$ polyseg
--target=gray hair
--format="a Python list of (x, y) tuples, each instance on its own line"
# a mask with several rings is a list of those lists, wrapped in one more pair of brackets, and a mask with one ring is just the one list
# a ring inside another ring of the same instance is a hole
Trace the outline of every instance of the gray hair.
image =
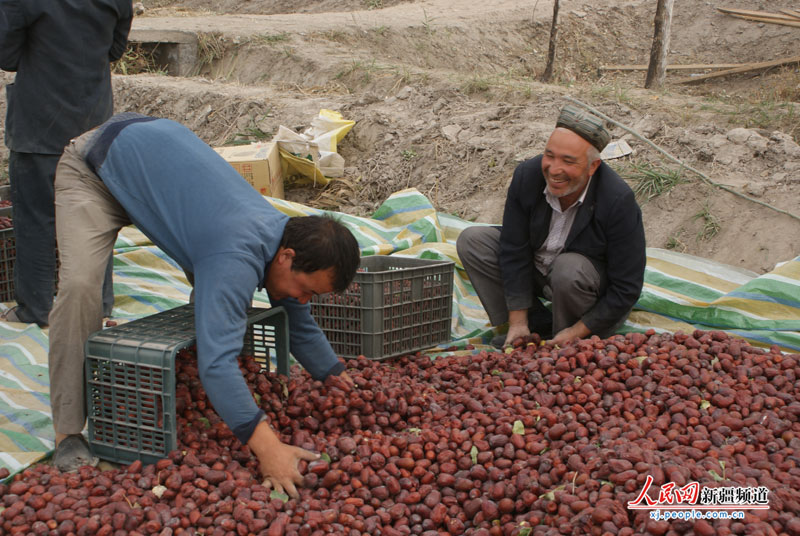
[(590, 144), (586, 152), (587, 160), (587, 164), (590, 165), (595, 161), (601, 159), (600, 152), (597, 148)]

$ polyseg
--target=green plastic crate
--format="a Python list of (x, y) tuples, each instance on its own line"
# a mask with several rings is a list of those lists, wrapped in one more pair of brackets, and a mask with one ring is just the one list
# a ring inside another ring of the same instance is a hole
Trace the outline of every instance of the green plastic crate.
[(451, 339), (454, 263), (447, 261), (387, 256), (363, 257), (353, 282), (344, 293), (315, 296), (311, 301), (312, 314), (337, 354), (346, 358), (354, 358), (363, 355), (368, 358), (378, 360), (412, 353), (434, 347)]
[[(102, 459), (120, 463), (127, 463), (138, 459), (148, 464), (164, 458), (177, 447), (177, 434), (175, 400), (175, 357), (179, 351), (196, 344), (193, 303), (91, 334), (85, 346), (85, 378), (89, 443), (94, 454)], [(268, 309), (255, 308), (248, 311), (248, 327), (243, 343), (242, 355), (252, 355), (267, 371), (274, 360), (280, 374), (288, 375), (289, 361), (288, 316), (282, 306)]]

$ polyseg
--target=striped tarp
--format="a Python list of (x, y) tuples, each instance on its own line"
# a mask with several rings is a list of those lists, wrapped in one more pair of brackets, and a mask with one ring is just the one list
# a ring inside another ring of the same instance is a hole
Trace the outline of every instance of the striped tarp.
[(54, 447), (49, 397), (49, 380), (47, 362), (48, 339), (45, 333), (37, 327), (0, 322), (0, 413), (0, 467), (9, 468), (12, 473), (37, 461)]
[[(645, 289), (623, 331), (691, 331), (695, 329), (721, 329), (762, 346), (776, 345), (788, 352), (800, 352), (800, 256), (761, 276), (699, 258), (659, 249), (649, 249)], [(495, 333), (456, 255), (455, 240), (462, 229), (474, 224), (447, 214), (437, 213), (428, 199), (416, 190), (410, 189), (393, 194), (370, 219), (338, 213), (334, 214), (357, 236), (363, 255), (393, 255), (454, 260), (456, 272), (452, 313), (452, 341), (446, 345), (465, 350), (467, 344), (484, 345)], [(0, 322), (0, 467), (7, 467), (14, 473), (48, 456), (53, 449), (53, 431), (50, 411), (47, 366), (47, 332), (36, 327)], [(190, 288), (181, 269), (133, 227), (122, 230), (116, 245), (114, 260), (115, 318), (134, 319), (185, 304), (188, 300)], [(278, 209), (291, 216), (321, 213), (314, 209), (283, 200), (269, 199)], [(268, 305), (265, 294), (258, 294), (253, 298), (257, 305)]]
[(777, 345), (783, 352), (800, 353), (800, 257), (780, 264), (771, 271), (762, 275), (692, 256), (649, 247), (647, 254), (647, 263), (644, 290), (625, 328), (638, 331), (648, 326), (667, 331), (702, 329), (707, 330), (721, 330), (745, 339), (758, 346), (767, 347)]

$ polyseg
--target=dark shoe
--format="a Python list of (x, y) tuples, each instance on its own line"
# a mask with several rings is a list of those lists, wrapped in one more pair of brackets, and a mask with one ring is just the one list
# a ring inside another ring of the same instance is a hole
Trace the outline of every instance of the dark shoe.
[[(11, 322), (31, 324), (37, 323), (32, 320), (26, 320), (20, 317), (20, 311), (22, 310), (19, 305), (15, 305), (0, 315), (0, 320), (7, 322)], [(44, 329), (49, 326), (45, 324), (43, 325), (39, 325), (40, 328)]]
[(530, 329), (531, 334), (535, 333), (539, 335), (543, 340), (551, 339), (553, 336), (553, 328), (552, 324), (548, 324), (542, 326), (538, 328), (532, 326), (528, 329)]
[(80, 467), (85, 465), (96, 466), (99, 460), (93, 456), (85, 439), (81, 434), (74, 434), (68, 436), (60, 442), (55, 451), (53, 458), (53, 465), (62, 472), (74, 472)]
[(17, 304), (3, 313), (0, 317), (3, 321), (10, 322), (18, 322), (16, 323), (22, 322), (17, 315), (17, 311), (19, 307)]

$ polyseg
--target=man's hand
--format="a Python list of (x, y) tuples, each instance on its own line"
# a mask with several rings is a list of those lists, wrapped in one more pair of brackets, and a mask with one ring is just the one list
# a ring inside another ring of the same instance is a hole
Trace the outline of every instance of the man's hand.
[(261, 421), (257, 426), (251, 438), (247, 443), (251, 450), (258, 458), (261, 472), (265, 479), (263, 485), (280, 493), (285, 493), (296, 499), (300, 497), (296, 488), (301, 482), (303, 478), (298, 469), (298, 461), (303, 460), (311, 461), (319, 459), (319, 455), (301, 448), (282, 443), (266, 421)]
[(577, 339), (587, 338), (591, 333), (587, 326), (580, 320), (577, 323), (560, 331), (551, 339), (546, 342), (552, 345), (563, 346)]
[(530, 335), (527, 316), (527, 310), (518, 310), (516, 311), (509, 311), (509, 330), (508, 330), (505, 342), (505, 346), (512, 345), (515, 340), (521, 337), (526, 337)]
[(342, 371), (339, 375), (332, 375), (327, 377), (324, 382), (326, 386), (336, 387), (345, 392), (350, 392), (355, 385), (353, 380), (347, 373), (346, 371)]
[(526, 323), (522, 325), (510, 325), (506, 337), (505, 346), (512, 345), (515, 340), (522, 337), (527, 337), (531, 335), (530, 331)]

